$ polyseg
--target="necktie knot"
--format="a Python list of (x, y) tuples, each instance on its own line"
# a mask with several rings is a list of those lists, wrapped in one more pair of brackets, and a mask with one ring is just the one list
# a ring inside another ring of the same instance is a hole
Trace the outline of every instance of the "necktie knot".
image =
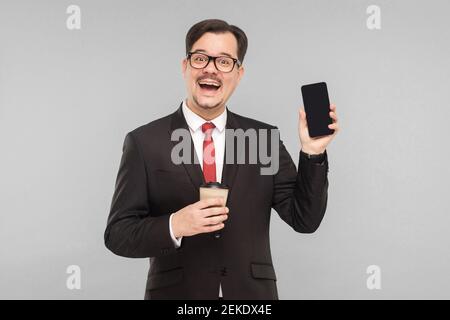
[(205, 140), (211, 140), (212, 131), (215, 127), (215, 125), (213, 123), (209, 122), (205, 122), (202, 126), (202, 132), (205, 133)]

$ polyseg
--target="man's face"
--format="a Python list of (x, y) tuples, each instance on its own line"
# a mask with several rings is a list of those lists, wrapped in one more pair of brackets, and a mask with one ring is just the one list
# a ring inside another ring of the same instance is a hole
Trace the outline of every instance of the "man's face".
[[(182, 62), (182, 69), (187, 88), (188, 98), (190, 102), (203, 109), (210, 109), (220, 108), (224, 106), (238, 84), (245, 70), (236, 64), (231, 72), (227, 73), (217, 70), (212, 59), (204, 69), (197, 69), (192, 67), (186, 57)], [(237, 41), (234, 35), (230, 32), (217, 34), (207, 32), (192, 45), (191, 52), (203, 53), (207, 55), (215, 57), (220, 56), (228, 56), (237, 59)], [(213, 83), (220, 86), (217, 88), (206, 84)]]

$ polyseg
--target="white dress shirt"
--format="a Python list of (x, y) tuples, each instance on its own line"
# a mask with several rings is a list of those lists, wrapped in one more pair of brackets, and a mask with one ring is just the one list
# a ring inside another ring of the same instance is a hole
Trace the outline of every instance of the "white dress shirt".
[[(212, 122), (215, 126), (212, 132), (212, 138), (214, 143), (216, 170), (216, 178), (218, 182), (222, 182), (222, 173), (225, 149), (225, 129), (227, 118), (227, 113), (226, 109), (217, 117), (209, 121), (204, 119), (192, 111), (187, 105), (186, 101), (183, 101), (182, 110), (190, 131), (194, 146), (200, 165), (203, 171), (203, 144), (205, 135), (202, 131), (201, 126), (206, 122)], [(173, 214), (170, 215), (169, 222), (169, 226), (170, 234), (174, 244), (177, 248), (181, 246), (182, 237), (176, 238), (173, 233), (172, 226), (172, 218)], [(222, 297), (221, 285), (219, 288), (219, 297)]]

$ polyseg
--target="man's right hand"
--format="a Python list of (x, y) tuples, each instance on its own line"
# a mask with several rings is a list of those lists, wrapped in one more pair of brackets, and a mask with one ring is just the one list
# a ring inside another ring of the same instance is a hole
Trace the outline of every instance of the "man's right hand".
[(229, 208), (225, 207), (224, 199), (220, 198), (211, 198), (202, 200), (187, 206), (174, 213), (172, 219), (172, 229), (173, 233), (176, 238), (187, 236), (192, 236), (197, 234), (214, 232), (224, 228), (224, 222), (228, 217)]

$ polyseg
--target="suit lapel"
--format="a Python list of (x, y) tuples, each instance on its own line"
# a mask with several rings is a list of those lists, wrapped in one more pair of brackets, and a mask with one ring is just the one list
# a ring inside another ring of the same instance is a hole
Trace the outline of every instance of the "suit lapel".
[[(238, 144), (234, 143), (234, 157), (232, 165), (226, 163), (228, 149), (227, 151), (227, 145), (230, 141), (225, 141), (225, 147), (223, 167), (222, 174), (222, 183), (228, 186), (230, 194), (233, 189), (232, 186), (233, 186), (239, 167), (237, 163), (237, 145)], [(233, 113), (226, 108), (227, 114), (227, 121), (225, 129), (234, 129), (232, 130), (238, 129), (239, 126)]]
[[(205, 180), (203, 174), (195, 149), (192, 138), (190, 139), (191, 147), (191, 159), (190, 163), (182, 163), (190, 179), (196, 190), (198, 190), (201, 184), (205, 183)], [(181, 128), (185, 129), (190, 133), (189, 128), (183, 114), (181, 104), (176, 112), (172, 114), (171, 127), (169, 131), (170, 137), (173, 131)], [(171, 141), (174, 146), (180, 142), (177, 141)]]

